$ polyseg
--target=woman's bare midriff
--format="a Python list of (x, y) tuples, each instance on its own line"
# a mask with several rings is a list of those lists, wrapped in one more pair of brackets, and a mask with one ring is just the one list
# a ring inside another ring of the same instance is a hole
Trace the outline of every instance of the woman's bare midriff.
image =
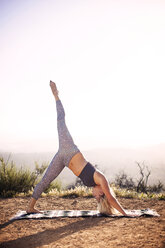
[(77, 176), (79, 176), (81, 172), (87, 163), (87, 162), (81, 152), (79, 152), (73, 156), (70, 162), (68, 168), (69, 166), (70, 171), (71, 169), (73, 173)]

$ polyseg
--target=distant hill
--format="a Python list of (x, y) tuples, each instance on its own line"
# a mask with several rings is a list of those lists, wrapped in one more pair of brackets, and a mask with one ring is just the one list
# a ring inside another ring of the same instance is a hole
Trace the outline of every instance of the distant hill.
[[(125, 171), (129, 175), (135, 178), (135, 179), (139, 177), (139, 171), (136, 162), (145, 163), (151, 171), (151, 175), (149, 179), (149, 184), (155, 183), (159, 180), (164, 183), (165, 179), (165, 144), (161, 144), (163, 145), (159, 145), (142, 148), (136, 149), (117, 148), (99, 149), (95, 149), (86, 151), (82, 151), (86, 159), (95, 165), (97, 164), (100, 170), (104, 172), (109, 180), (112, 181), (115, 177), (115, 175), (121, 171)], [(40, 165), (44, 162), (50, 162), (54, 155), (54, 152), (44, 153), (15, 153), (11, 154), (7, 152), (0, 152), (0, 156), (3, 156), (6, 160), (10, 154), (10, 159), (14, 161), (18, 167), (21, 167), (33, 169), (35, 168), (34, 162), (37, 161)], [(64, 185), (67, 185), (74, 182), (76, 178), (71, 171), (67, 168), (65, 168), (59, 177), (62, 181)]]

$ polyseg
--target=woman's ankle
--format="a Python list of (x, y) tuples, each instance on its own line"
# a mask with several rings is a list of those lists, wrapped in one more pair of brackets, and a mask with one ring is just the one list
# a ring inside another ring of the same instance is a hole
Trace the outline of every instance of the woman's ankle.
[(54, 95), (56, 101), (60, 100), (58, 95)]

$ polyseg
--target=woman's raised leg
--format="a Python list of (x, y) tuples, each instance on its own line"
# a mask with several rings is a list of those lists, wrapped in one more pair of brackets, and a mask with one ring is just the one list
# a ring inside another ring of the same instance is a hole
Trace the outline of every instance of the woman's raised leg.
[(68, 150), (68, 152), (71, 148), (76, 147), (74, 143), (73, 139), (66, 125), (65, 120), (65, 112), (62, 103), (59, 98), (58, 94), (58, 90), (57, 89), (56, 84), (51, 81), (50, 80), (50, 85), (51, 89), (56, 101), (57, 117), (57, 125), (59, 140), (59, 151), (62, 152)]

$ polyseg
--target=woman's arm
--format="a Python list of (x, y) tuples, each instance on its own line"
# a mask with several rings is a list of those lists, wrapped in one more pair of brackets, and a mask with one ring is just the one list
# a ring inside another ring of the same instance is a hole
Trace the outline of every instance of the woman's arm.
[(94, 175), (94, 179), (96, 183), (96, 184), (100, 186), (103, 192), (107, 198), (108, 201), (110, 205), (120, 212), (121, 214), (126, 216), (127, 215), (126, 213), (120, 204), (115, 197), (114, 198), (112, 194), (111, 194), (109, 185), (107, 180), (103, 174), (98, 171), (96, 171)]

